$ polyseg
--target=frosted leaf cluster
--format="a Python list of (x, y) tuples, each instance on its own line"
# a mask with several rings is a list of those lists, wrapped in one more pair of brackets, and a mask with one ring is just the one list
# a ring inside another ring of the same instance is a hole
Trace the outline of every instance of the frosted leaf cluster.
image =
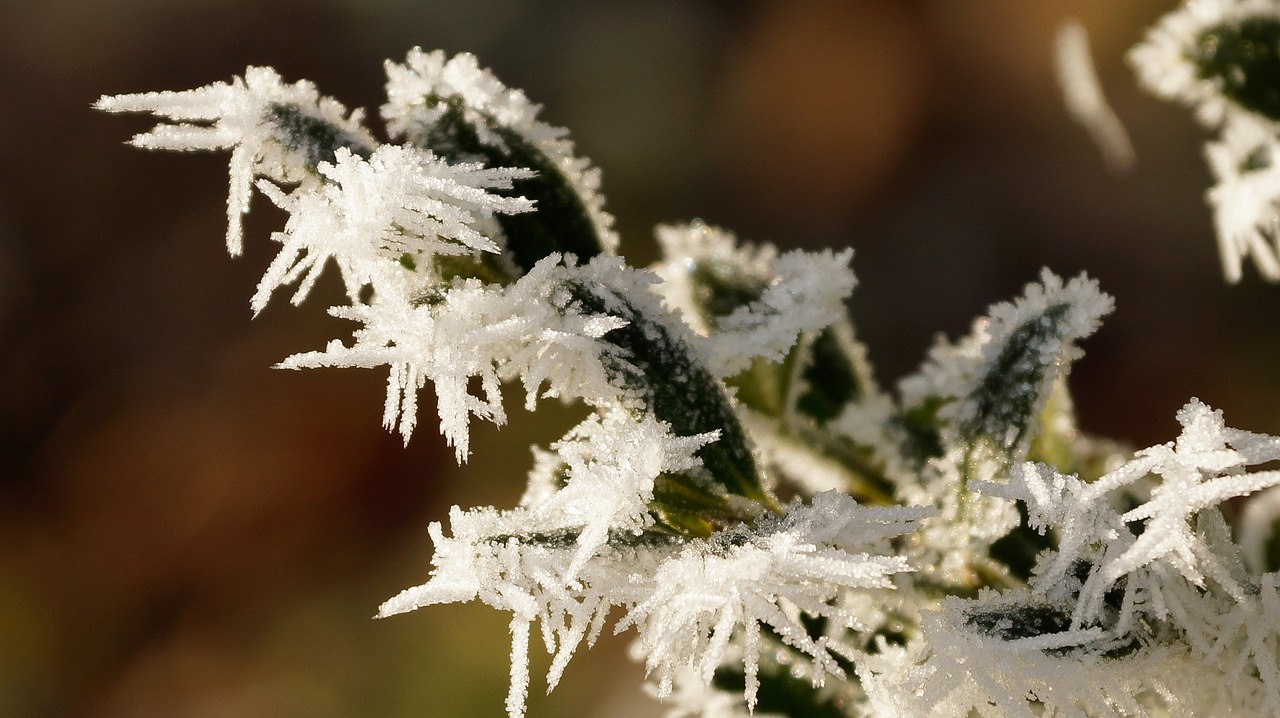
[[(761, 648), (761, 632), (766, 628), (811, 660), (816, 676), (846, 677), (831, 652), (851, 650), (825, 637), (813, 638), (799, 617), (823, 618), (840, 629), (864, 630), (858, 617), (833, 602), (846, 591), (889, 588), (891, 575), (910, 570), (904, 558), (880, 553), (887, 538), (910, 532), (927, 510), (862, 507), (846, 495), (831, 492), (815, 496), (811, 504), (793, 503), (784, 515), (695, 540), (643, 539), (596, 544), (586, 561), (580, 561), (583, 533), (554, 528), (565, 511), (554, 504), (526, 506), (506, 512), (483, 509), (464, 512), (455, 507), (450, 518), (452, 537), (445, 537), (439, 523), (429, 529), (436, 549), (432, 579), (389, 600), (380, 610), (382, 617), (437, 603), (477, 600), (513, 614), (513, 676), (508, 708), (521, 710), (529, 680), (526, 654), (531, 622), (539, 620), (553, 661), (547, 680), (554, 687), (573, 652), (583, 640), (592, 644), (601, 631), (612, 607), (626, 609), (615, 625), (615, 633), (634, 627), (647, 669), (658, 678), (658, 696), (668, 696), (677, 673), (691, 670), (707, 684), (738, 638), (747, 681), (744, 699), (752, 706), (758, 686), (754, 681)], [(581, 504), (583, 508), (609, 499), (597, 494)]]
[(376, 143), (362, 125), (363, 115), (360, 111), (348, 112), (340, 102), (320, 95), (314, 85), (306, 80), (287, 85), (273, 68), (251, 67), (228, 83), (216, 83), (196, 90), (140, 93), (102, 97), (95, 106), (109, 112), (148, 112), (172, 122), (159, 124), (154, 130), (136, 135), (130, 143), (141, 148), (175, 150), (231, 149), (227, 247), (232, 256), (240, 254), (242, 246), (241, 216), (248, 211), (254, 177), (263, 177), (281, 182), (314, 184), (314, 173), (321, 162), (334, 160), (339, 147), (366, 156)]
[[(1139, 715), (1198, 715), (1252, 706), (1251, 715), (1280, 713), (1280, 674), (1276, 666), (1277, 637), (1275, 574), (1254, 572), (1244, 564), (1220, 505), (1280, 483), (1280, 471), (1247, 471), (1247, 467), (1280, 460), (1280, 439), (1225, 427), (1221, 414), (1194, 399), (1177, 414), (1183, 430), (1177, 441), (1141, 450), (1121, 466), (1088, 483), (1042, 464), (1029, 463), (1017, 468), (1009, 485), (977, 485), (983, 493), (1021, 501), (1033, 529), (1056, 534), (1056, 548), (1040, 554), (1027, 589), (973, 601), (949, 600), (939, 620), (923, 624), (933, 653), (916, 670), (947, 676), (957, 694), (969, 699), (1000, 703), (983, 685), (992, 683), (1026, 685), (1031, 699), (1047, 705), (1064, 696), (1093, 715), (1111, 711)], [(1004, 653), (1031, 653), (1028, 660), (987, 660), (970, 667), (950, 656), (957, 641)], [(1186, 670), (1221, 672), (1205, 683), (1177, 681), (1170, 668), (1182, 663)], [(1030, 704), (1001, 715), (1032, 715)], [(1083, 668), (1078, 683), (1065, 677)]]
[[(663, 259), (652, 269), (631, 267), (622, 257), (600, 194), (598, 172), (574, 154), (566, 132), (537, 121), (539, 107), (480, 67), (473, 56), (414, 50), (403, 64), (387, 62), (386, 143), (364, 128), (363, 115), (263, 67), (198, 90), (105, 97), (102, 110), (153, 112), (163, 122), (133, 142), (150, 148), (231, 150), (228, 248), (240, 252), (240, 219), (255, 188), (289, 215), (250, 306), (257, 315), (287, 286), (296, 305), (332, 265), (347, 291), (329, 313), (354, 325), (351, 336), (284, 359), (278, 366), (379, 368), (389, 375), (382, 423), (408, 441), (419, 421), (418, 394), (431, 382), (440, 430), (461, 463), (469, 456), (472, 419), (506, 424), (505, 392), (522, 391), (527, 410), (550, 398), (579, 404), (588, 416), (549, 447), (535, 449), (523, 496), (515, 507), (451, 508), (448, 523), (429, 524), (434, 550), (429, 578), (383, 603), (379, 617), (443, 603), (478, 601), (511, 615), (510, 716), (524, 716), (532, 681), (529, 657), (536, 632), (552, 658), (546, 681), (554, 688), (576, 652), (606, 632), (633, 634), (632, 651), (673, 716), (1051, 716), (1280, 714), (1280, 580), (1275, 572), (1280, 494), (1280, 439), (1228, 428), (1220, 414), (1194, 399), (1179, 412), (1179, 439), (1133, 453), (1076, 428), (1066, 376), (1113, 301), (1085, 274), (1066, 280), (1046, 270), (1013, 301), (995, 303), (959, 341), (938, 340), (918, 370), (883, 390), (846, 310), (855, 286), (850, 251), (782, 252), (699, 221), (658, 227)], [(1185, 93), (1231, 138), (1252, 127), (1243, 144), (1273, 142), (1270, 128), (1227, 100), (1214, 79), (1187, 71)], [(1196, 3), (1161, 26), (1136, 57), (1186, 54), (1165, 36), (1205, 33), (1260, 3)], [(1238, 517), (1221, 506), (1257, 494)]]
[(1280, 79), (1276, 45), (1280, 38), (1280, 6), (1270, 0), (1189, 0), (1163, 18), (1128, 55), (1141, 83), (1155, 94), (1191, 106), (1200, 122), (1219, 133), (1204, 149), (1216, 182), (1206, 195), (1212, 210), (1226, 280), (1235, 283), (1241, 279), (1243, 261), (1250, 257), (1260, 275), (1271, 282), (1280, 281), (1280, 154), (1280, 107), (1274, 88)]

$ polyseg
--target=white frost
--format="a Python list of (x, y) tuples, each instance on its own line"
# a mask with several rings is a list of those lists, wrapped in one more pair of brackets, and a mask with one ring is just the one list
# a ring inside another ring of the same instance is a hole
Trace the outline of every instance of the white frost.
[[(826, 617), (834, 628), (859, 630), (862, 622), (838, 603), (847, 591), (891, 589), (890, 576), (910, 570), (904, 558), (887, 555), (884, 540), (911, 531), (930, 510), (915, 508), (866, 508), (836, 491), (816, 495), (811, 504), (792, 503), (780, 517), (718, 533), (709, 538), (600, 548), (574, 572), (576, 550), (572, 542), (521, 539), (544, 529), (538, 509), (451, 511), (452, 538), (444, 537), (440, 524), (430, 526), (436, 549), (432, 579), (385, 602), (378, 615), (386, 616), (437, 603), (478, 600), (513, 614), (513, 661), (522, 661), (522, 638), (533, 620), (541, 621), (549, 651), (556, 653), (548, 680), (553, 685), (581, 640), (593, 641), (612, 605), (628, 608), (614, 632), (636, 627), (648, 670), (658, 678), (660, 696), (669, 695), (675, 678), (681, 671), (695, 670), (705, 684), (729, 652), (731, 637), (742, 636), (747, 704), (754, 704), (761, 629), (768, 628), (811, 661), (816, 682), (824, 675), (844, 676), (831, 651), (848, 649), (828, 636), (812, 637), (800, 620), (800, 614)], [(528, 665), (514, 665), (510, 715), (522, 715)]]
[(601, 173), (585, 158), (576, 157), (567, 130), (537, 120), (541, 105), (530, 102), (522, 90), (507, 87), (488, 70), (480, 67), (474, 55), (462, 53), (447, 60), (444, 51), (424, 52), (414, 47), (403, 64), (386, 61), (388, 102), (382, 106), (381, 112), (391, 135), (400, 138), (412, 136), (435, 123), (447, 109), (440, 101), (459, 97), (463, 102), (463, 114), (483, 144), (507, 150), (505, 140), (489, 128), (490, 121), (510, 130), (544, 153), (551, 163), (568, 181), (588, 211), (598, 237), (607, 254), (617, 251), (618, 237), (612, 229), (613, 217), (603, 210), (604, 200), (599, 191)]
[[(526, 171), (510, 169), (487, 169), (475, 164), (449, 164), (428, 152), (385, 144), (366, 161), (344, 149), (338, 151), (335, 164), (321, 163), (317, 169), (327, 182), (286, 195), (264, 182), (263, 191), (291, 215), (284, 231), (274, 235), (283, 245), (261, 280), (250, 304), (256, 314), (265, 307), (273, 290), (302, 278), (291, 302), (301, 304), (329, 258), (337, 264), (352, 303), (359, 303), (362, 288), (372, 286), (378, 297), (390, 293), (412, 298), (437, 280), (431, 273), (434, 256), (500, 252), (494, 240), (482, 233), (484, 220), (497, 213), (530, 212), (533, 203), (523, 198), (506, 198), (488, 192), (492, 189), (510, 189), (512, 179), (531, 175)], [(407, 259), (418, 271), (402, 265)]]
[[(680, 310), (692, 327), (708, 336), (709, 366), (716, 375), (724, 378), (743, 370), (757, 357), (772, 361), (781, 361), (803, 332), (819, 331), (848, 317), (844, 304), (857, 283), (849, 266), (853, 250), (810, 252), (795, 250), (778, 255), (772, 246), (739, 245), (731, 233), (697, 222), (681, 226), (660, 226), (656, 232), (668, 261), (657, 270), (664, 280), (658, 290), (670, 306)], [(699, 271), (729, 275), (737, 281), (761, 285), (759, 296), (720, 317), (709, 317), (701, 295), (711, 290), (699, 286)]]
[(335, 100), (320, 96), (314, 85), (306, 80), (286, 85), (274, 69), (267, 67), (248, 67), (243, 77), (193, 90), (156, 92), (103, 96), (94, 107), (111, 112), (148, 112), (176, 123), (163, 123), (131, 140), (132, 145), (150, 149), (183, 150), (231, 149), (227, 244), (230, 254), (239, 255), (242, 245), (241, 216), (248, 211), (254, 177), (264, 177), (278, 182), (293, 183), (314, 179), (311, 173), (315, 158), (308, 155), (309, 147), (296, 139), (275, 113), (282, 109), (331, 128), (336, 138), (345, 146), (371, 151), (376, 143), (362, 125), (363, 114), (359, 109), (351, 112)]
[(1108, 167), (1113, 170), (1127, 170), (1134, 164), (1134, 149), (1124, 127), (1106, 100), (1093, 63), (1086, 30), (1077, 20), (1070, 20), (1059, 27), (1055, 45), (1055, 58), (1058, 80), (1069, 113), (1085, 128), (1100, 151)]

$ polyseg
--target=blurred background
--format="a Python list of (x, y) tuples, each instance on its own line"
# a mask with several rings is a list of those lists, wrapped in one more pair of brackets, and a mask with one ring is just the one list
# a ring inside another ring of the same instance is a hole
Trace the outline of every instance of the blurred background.
[[(854, 247), (859, 284), (850, 309), (887, 386), (918, 363), (936, 332), (957, 337), (988, 304), (1013, 296), (1046, 265), (1065, 276), (1088, 270), (1118, 302), (1072, 376), (1083, 428), (1145, 446), (1175, 437), (1174, 411), (1193, 395), (1224, 411), (1231, 426), (1279, 434), (1280, 292), (1249, 271), (1239, 287), (1223, 283), (1203, 194), (1210, 180), (1199, 149), (1204, 136), (1187, 111), (1141, 94), (1122, 55), (1172, 3), (954, 0), (693, 1), (373, 0), (48, 0), (0, 5), (0, 402), (0, 716), (425, 716), (502, 716), (508, 663), (505, 617), (482, 606), (445, 606), (377, 622), (370, 618), (382, 600), (427, 578), (431, 548), (425, 529), (453, 504), (511, 506), (520, 495), (531, 443), (554, 440), (558, 427), (514, 408), (511, 426), (477, 428), (472, 461), (461, 470), (427, 423), (407, 447), (379, 427), (385, 375), (379, 371), (276, 372), (271, 364), (350, 330), (322, 312), (337, 283), (300, 309), (275, 304), (252, 322), (247, 299), (274, 251), (268, 235), (284, 218), (259, 197), (248, 220), (246, 256), (231, 261), (224, 251), (226, 155), (152, 154), (122, 144), (151, 121), (93, 112), (89, 104), (102, 94), (198, 87), (264, 64), (374, 115), (383, 95), (383, 59), (401, 60), (411, 46), (473, 52), (502, 79), (545, 105), (544, 120), (571, 128), (580, 151), (603, 169), (605, 192), (633, 264), (654, 260), (653, 224), (699, 218), (784, 247)], [(1051, 64), (1054, 30), (1070, 16), (1087, 26), (1104, 87), (1137, 146), (1137, 166), (1117, 175), (1065, 112)], [(641, 668), (625, 661), (626, 638), (607, 638), (571, 663), (563, 685), (545, 698), (536, 674), (529, 716), (657, 716), (661, 710), (640, 693)]]

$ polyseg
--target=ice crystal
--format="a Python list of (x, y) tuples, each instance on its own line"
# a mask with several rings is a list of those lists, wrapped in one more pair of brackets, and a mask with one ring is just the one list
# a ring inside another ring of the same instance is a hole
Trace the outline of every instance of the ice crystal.
[[(539, 396), (583, 398), (594, 403), (607, 403), (621, 394), (600, 358), (612, 352), (600, 337), (625, 323), (616, 317), (579, 309), (565, 282), (587, 269), (563, 265), (557, 255), (542, 260), (533, 270), (508, 287), (497, 287), (472, 279), (454, 283), (433, 300), (419, 303), (394, 295), (372, 304), (333, 308), (331, 314), (362, 323), (349, 347), (335, 341), (323, 351), (298, 354), (280, 363), (285, 368), (328, 366), (363, 367), (390, 366), (384, 425), (399, 429), (407, 441), (416, 425), (417, 393), (429, 379), (435, 385), (442, 431), (461, 459), (467, 455), (469, 416), (476, 416), (500, 424), (505, 422), (500, 383), (505, 379), (520, 378), (531, 406)], [(471, 394), (468, 384), (472, 377), (480, 379), (481, 397)]]
[(321, 162), (316, 170), (327, 181), (317, 188), (285, 195), (271, 185), (262, 185), (268, 196), (292, 215), (283, 232), (276, 234), (283, 246), (267, 270), (251, 302), (255, 314), (264, 308), (274, 288), (301, 280), (291, 302), (298, 304), (304, 299), (329, 258), (336, 261), (352, 303), (359, 302), (361, 289), (371, 285), (378, 296), (390, 293), (413, 298), (439, 279), (433, 275), (435, 257), (501, 251), (495, 241), (477, 229), (489, 229), (482, 224), (494, 214), (532, 211), (532, 204), (522, 198), (504, 198), (488, 193), (493, 188), (510, 188), (512, 179), (530, 176), (526, 170), (486, 169), (479, 165), (449, 164), (425, 151), (385, 144), (366, 160), (340, 148), (333, 164)]
[(1068, 111), (1087, 131), (1101, 152), (1105, 163), (1113, 170), (1129, 169), (1134, 164), (1134, 151), (1126, 130), (1106, 100), (1094, 66), (1089, 47), (1087, 31), (1078, 21), (1071, 20), (1058, 29), (1055, 57), (1059, 82)]
[(105, 96), (96, 103), (97, 108), (112, 112), (148, 112), (176, 123), (162, 123), (130, 140), (136, 146), (151, 149), (184, 150), (231, 149), (227, 244), (230, 254), (240, 254), (242, 243), (241, 218), (248, 210), (254, 177), (263, 177), (280, 182), (293, 183), (314, 180), (314, 173), (321, 162), (333, 162), (340, 147), (367, 157), (376, 145), (371, 135), (362, 127), (363, 113), (358, 110), (348, 113), (344, 106), (331, 98), (320, 96), (314, 85), (306, 81), (286, 85), (275, 69), (250, 66), (243, 76), (190, 91), (172, 91)]

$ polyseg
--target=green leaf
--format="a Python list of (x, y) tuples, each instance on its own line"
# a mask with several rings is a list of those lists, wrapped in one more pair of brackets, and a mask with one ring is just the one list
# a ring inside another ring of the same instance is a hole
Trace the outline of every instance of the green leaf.
[(617, 350), (601, 356), (606, 368), (624, 389), (641, 398), (649, 412), (671, 426), (672, 433), (684, 436), (720, 431), (719, 439), (702, 447), (697, 453), (715, 481), (727, 492), (746, 497), (773, 509), (774, 503), (767, 490), (748, 444), (745, 433), (721, 384), (705, 367), (688, 344), (662, 323), (652, 318), (626, 298), (604, 286), (570, 281), (568, 289), (585, 312), (607, 314), (625, 319), (628, 325), (608, 331), (602, 339)]
[(1044, 346), (1060, 341), (1062, 323), (1072, 305), (1063, 303), (1048, 306), (1043, 313), (1024, 322), (1012, 331), (985, 373), (980, 378), (973, 392), (964, 400), (976, 409), (958, 424), (959, 435), (966, 443), (988, 442), (1010, 454), (1029, 440), (1036, 426), (1039, 412), (1047, 400), (1047, 392), (1052, 386), (1044, 380), (1051, 377), (1059, 361), (1059, 356), (1045, 353)]
[(336, 163), (336, 151), (344, 148), (367, 160), (375, 150), (363, 138), (310, 113), (293, 104), (275, 103), (268, 108), (268, 117), (263, 118), (275, 131), (277, 141), (288, 150), (296, 152), (303, 157), (305, 166), (314, 171), (321, 162)]
[(869, 384), (869, 372), (862, 368), (863, 364), (850, 327), (846, 326), (844, 331), (836, 327), (830, 327), (803, 342), (802, 348), (804, 352), (802, 378), (804, 383), (803, 390), (796, 402), (796, 408), (802, 413), (821, 423), (836, 418), (849, 403), (856, 401), (865, 395)]
[(738, 264), (715, 258), (703, 258), (696, 262), (690, 278), (693, 289), (695, 307), (707, 326), (714, 330), (719, 327), (719, 322), (739, 308), (760, 299), (767, 287), (766, 280), (748, 273)]
[(722, 529), (751, 519), (732, 505), (725, 494), (711, 490), (693, 475), (664, 473), (655, 480), (653, 501), (650, 505), (650, 510), (660, 526), (679, 536), (705, 538)]
[(846, 321), (819, 332), (804, 333), (781, 363), (758, 359), (746, 370), (728, 379), (727, 383), (735, 389), (735, 397), (752, 410), (768, 419), (782, 441), (812, 453), (817, 459), (833, 462), (847, 472), (847, 490), (861, 501), (877, 504), (892, 503), (894, 489), (872, 447), (861, 445), (827, 426), (851, 405), (866, 399), (877, 390), (863, 348), (854, 337), (851, 323)]

